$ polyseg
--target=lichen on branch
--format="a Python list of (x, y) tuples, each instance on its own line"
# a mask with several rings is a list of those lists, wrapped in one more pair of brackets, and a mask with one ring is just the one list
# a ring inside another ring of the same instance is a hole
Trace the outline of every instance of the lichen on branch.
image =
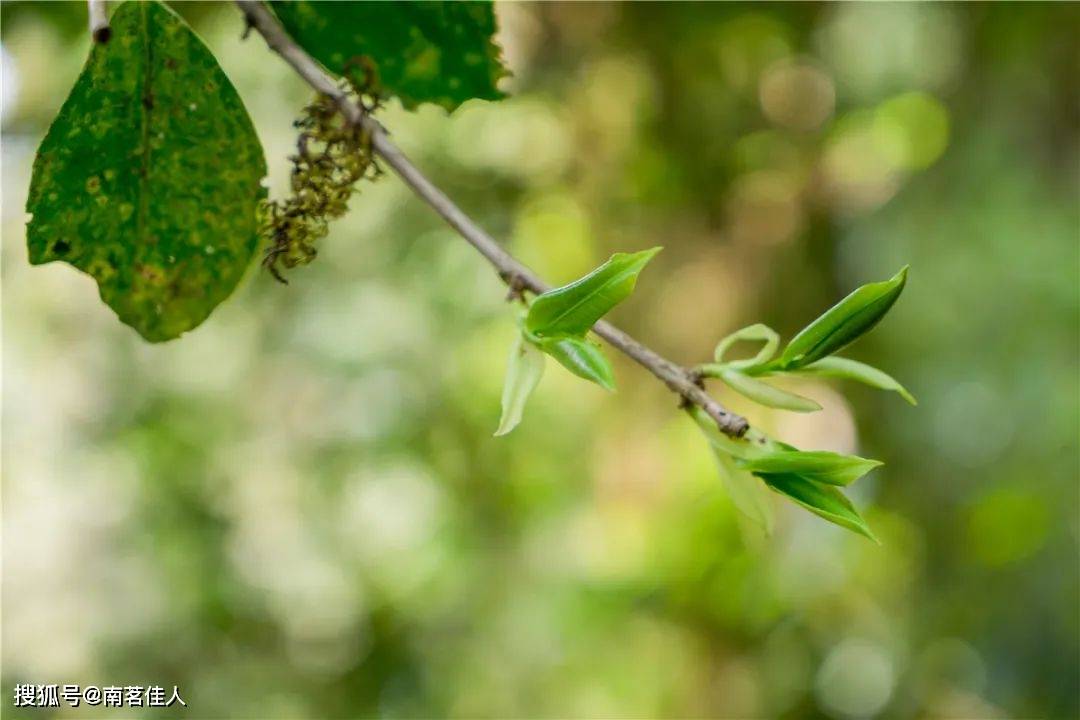
[[(329, 221), (344, 214), (357, 183), (364, 178), (373, 179), (382, 173), (371, 150), (371, 131), (364, 124), (351, 122), (340, 113), (338, 99), (320, 93), (293, 125), (300, 130), (296, 154), (291, 156), (290, 195), (283, 200), (268, 201), (263, 205), (261, 216), (263, 232), (270, 242), (262, 263), (277, 280), (287, 284), (280, 267), (291, 269), (311, 262), (317, 255), (317, 242), (327, 235)], [(376, 83), (370, 79), (365, 88), (349, 87), (347, 91), (371, 111), (379, 104), (373, 89)], [(363, 100), (370, 97), (370, 105)]]

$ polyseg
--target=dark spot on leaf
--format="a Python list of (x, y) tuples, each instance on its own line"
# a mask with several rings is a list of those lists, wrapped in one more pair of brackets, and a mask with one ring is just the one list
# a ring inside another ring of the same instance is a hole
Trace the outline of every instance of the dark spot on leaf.
[(136, 271), (144, 278), (148, 281), (155, 284), (160, 284), (165, 278), (164, 274), (160, 268), (142, 264), (137, 264), (135, 267)]
[(69, 243), (63, 240), (58, 240), (53, 244), (52, 248), (52, 252), (57, 255), (63, 255), (70, 251), (71, 247)]

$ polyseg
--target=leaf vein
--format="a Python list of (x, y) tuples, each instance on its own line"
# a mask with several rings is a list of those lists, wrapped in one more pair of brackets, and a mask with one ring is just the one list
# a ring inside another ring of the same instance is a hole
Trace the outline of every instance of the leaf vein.
[(153, 79), (153, 44), (150, 32), (148, 9), (149, 3), (141, 3), (140, 7), (143, 31), (145, 58), (145, 70), (143, 78), (142, 97), (136, 99), (136, 107), (141, 109), (142, 116), (141, 137), (141, 162), (138, 182), (139, 208), (136, 229), (136, 238), (142, 244), (146, 239), (147, 215), (149, 211), (149, 180), (151, 153), (150, 140), (151, 120), (154, 104), (152, 93)]

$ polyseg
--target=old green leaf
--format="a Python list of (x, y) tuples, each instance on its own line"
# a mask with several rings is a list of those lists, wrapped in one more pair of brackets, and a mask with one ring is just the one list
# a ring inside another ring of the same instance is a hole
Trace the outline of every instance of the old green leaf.
[(905, 285), (908, 267), (904, 266), (893, 278), (885, 281), (861, 286), (806, 327), (789, 343), (778, 360), (762, 369), (792, 370), (811, 364), (843, 348), (873, 328), (884, 316), (899, 297)]
[(808, 374), (857, 381), (884, 390), (896, 392), (911, 405), (917, 405), (916, 399), (896, 380), (884, 372), (869, 365), (850, 359), (833, 356), (822, 359), (812, 364), (799, 369), (799, 374)]
[(611, 365), (598, 346), (582, 337), (573, 335), (540, 338), (537, 346), (577, 376), (594, 382), (612, 392), (615, 388)]
[(241, 100), (207, 48), (179, 17), (157, 2), (127, 2), (112, 16), (112, 41), (95, 45), (81, 74), (38, 150), (26, 208), (33, 216), (26, 231), (30, 261), (35, 264), (64, 260), (95, 278), (103, 301), (146, 339), (154, 342), (172, 339), (201, 323), (237, 286), (258, 244), (256, 212), (265, 191), (259, 182), (267, 174), (262, 149)]
[(572, 283), (546, 292), (535, 299), (531, 305), (525, 320), (525, 329), (538, 336), (568, 334), (572, 335), (585, 333), (612, 308), (631, 294), (636, 284), (637, 277), (645, 266), (662, 248), (658, 247), (635, 253), (616, 253), (610, 259), (587, 275)]
[(509, 433), (520, 423), (526, 402), (539, 383), (544, 370), (545, 360), (543, 353), (519, 333), (511, 349), (501, 402), (501, 419), (494, 436), (500, 436)]
[(718, 366), (716, 372), (723, 381), (733, 389), (748, 398), (760, 404), (770, 407), (798, 412), (813, 412), (821, 409), (820, 404), (813, 400), (778, 388), (755, 378), (750, 377), (737, 370), (727, 366)]
[(436, 103), (450, 111), (471, 98), (498, 100), (504, 95), (496, 88), (497, 81), (508, 73), (500, 59), (500, 49), (493, 39), (497, 27), (492, 2), (407, 1), (389, 2), (315, 2), (307, 0), (272, 2), (273, 9), (290, 35), (329, 70), (338, 75), (348, 75), (362, 85), (374, 79), (384, 95), (397, 95), (408, 109), (424, 102)]
[(808, 479), (832, 485), (846, 486), (882, 464), (880, 461), (822, 451), (779, 450), (764, 456), (737, 462), (739, 466), (748, 471), (760, 473), (788, 473), (797, 474)]
[(877, 543), (878, 541), (850, 501), (843, 493), (834, 486), (822, 484), (791, 473), (775, 474), (762, 473), (758, 475), (774, 490), (788, 497), (808, 510), (831, 522), (863, 535)]

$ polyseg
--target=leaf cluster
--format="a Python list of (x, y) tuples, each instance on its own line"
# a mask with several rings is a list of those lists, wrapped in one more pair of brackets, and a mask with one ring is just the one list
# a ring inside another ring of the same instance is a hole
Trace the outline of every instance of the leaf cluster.
[[(821, 408), (817, 402), (782, 389), (759, 378), (776, 375), (801, 374), (846, 378), (896, 392), (914, 405), (914, 397), (883, 371), (855, 361), (831, 356), (874, 328), (898, 299), (906, 282), (906, 267), (889, 280), (860, 287), (807, 326), (775, 357), (780, 345), (779, 334), (763, 324), (751, 325), (727, 336), (715, 346), (714, 361), (696, 368), (701, 378), (718, 378), (737, 392), (767, 407), (808, 413)], [(495, 435), (506, 435), (520, 423), (526, 401), (539, 384), (547, 354), (573, 373), (611, 391), (615, 389), (610, 366), (599, 347), (586, 337), (590, 327), (633, 291), (639, 274), (660, 248), (636, 253), (613, 255), (607, 262), (579, 280), (541, 294), (532, 301), (520, 319), (520, 329), (511, 350), (502, 399), (502, 416)], [(753, 430), (740, 439), (724, 435), (702, 409), (693, 406), (686, 408), (708, 438), (725, 485), (736, 507), (768, 533), (774, 524), (768, 489), (829, 521), (875, 540), (874, 535), (842, 489), (883, 463), (875, 460), (823, 451), (803, 451)], [(726, 360), (727, 353), (737, 342), (761, 342), (758, 352), (749, 359)]]
[(610, 391), (616, 389), (611, 364), (598, 345), (588, 337), (589, 330), (609, 311), (633, 293), (640, 272), (662, 248), (658, 247), (634, 253), (617, 253), (603, 264), (579, 280), (541, 294), (532, 301), (519, 321), (520, 331), (512, 349), (502, 401), (502, 415), (496, 435), (507, 434), (520, 422), (525, 402), (537, 385), (543, 372), (545, 355), (550, 356), (574, 375), (593, 382)]
[[(750, 325), (727, 336), (716, 345), (713, 362), (697, 367), (702, 378), (718, 378), (737, 393), (767, 407), (798, 412), (812, 412), (822, 408), (817, 402), (765, 382), (762, 377), (786, 375), (813, 375), (852, 380), (885, 390), (894, 391), (913, 405), (916, 399), (893, 378), (877, 368), (846, 358), (832, 356), (874, 328), (897, 301), (906, 283), (907, 266), (888, 280), (861, 286), (800, 331), (776, 358), (780, 336), (765, 324)], [(721, 436), (698, 410), (691, 411), (706, 434), (737, 508), (768, 531), (773, 523), (765, 487), (784, 496), (825, 519), (870, 538), (875, 538), (855, 508), (840, 490), (879, 465), (879, 461), (821, 451), (803, 451), (755, 432), (741, 441)], [(739, 341), (763, 343), (756, 354), (750, 359), (726, 360), (727, 352)]]

